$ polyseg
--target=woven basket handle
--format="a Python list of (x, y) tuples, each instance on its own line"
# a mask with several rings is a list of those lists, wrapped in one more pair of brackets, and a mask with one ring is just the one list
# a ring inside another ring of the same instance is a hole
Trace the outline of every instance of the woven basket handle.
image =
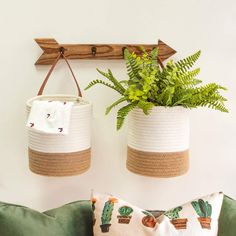
[(78, 82), (76, 78), (68, 61), (64, 55), (64, 50), (62, 47), (60, 50), (60, 53), (56, 59), (48, 72), (48, 73), (45, 78), (39, 90), (37, 96), (42, 95), (45, 87), (51, 74), (60, 58), (62, 57), (65, 61), (68, 66), (73, 78), (77, 88), (78, 94), (78, 96), (82, 97), (82, 95)]

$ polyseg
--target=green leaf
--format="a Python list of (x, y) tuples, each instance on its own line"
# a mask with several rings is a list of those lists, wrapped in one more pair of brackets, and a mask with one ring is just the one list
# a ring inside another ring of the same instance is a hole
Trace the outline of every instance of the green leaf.
[(97, 84), (101, 84), (112, 89), (117, 91), (118, 92), (119, 92), (114, 86), (101, 80), (95, 80), (91, 82), (90, 82), (86, 88), (84, 89), (87, 90), (93, 86)]
[(154, 105), (153, 103), (141, 100), (140, 100), (137, 105), (137, 106), (143, 110), (144, 114), (146, 114), (146, 115), (150, 114), (150, 112), (154, 106)]
[(179, 60), (179, 61), (175, 63), (176, 67), (182, 72), (186, 72), (188, 70), (193, 66), (200, 56), (201, 52), (200, 50), (198, 51), (192, 55), (185, 58), (186, 59)]
[(118, 129), (119, 131), (122, 126), (126, 117), (130, 111), (134, 109), (137, 105), (137, 101), (136, 103), (131, 103), (125, 106), (118, 110), (117, 117), (117, 131)]
[(102, 75), (108, 79), (109, 81), (113, 83), (113, 87), (117, 88), (116, 89), (116, 91), (117, 91), (122, 95), (124, 94), (125, 90), (125, 89), (122, 85), (113, 75), (110, 69), (108, 69), (108, 73), (106, 73), (102, 71), (97, 68), (97, 71)]
[(135, 54), (130, 54), (130, 53), (127, 48), (126, 50), (125, 48), (124, 52), (124, 56), (126, 63), (127, 71), (130, 79), (139, 78), (139, 74), (138, 72), (140, 68), (140, 63), (139, 63)]
[(112, 109), (113, 108), (119, 104), (125, 101), (127, 101), (127, 97), (121, 97), (121, 98), (114, 102), (113, 104), (106, 108), (106, 114), (105, 112), (106, 115), (109, 114), (109, 113)]

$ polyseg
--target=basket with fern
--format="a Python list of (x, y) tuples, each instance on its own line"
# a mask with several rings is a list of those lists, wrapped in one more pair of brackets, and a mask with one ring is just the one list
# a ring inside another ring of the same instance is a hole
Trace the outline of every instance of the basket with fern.
[(202, 81), (197, 78), (200, 68), (191, 69), (199, 58), (201, 52), (199, 51), (190, 56), (176, 62), (169, 60), (164, 67), (158, 59), (158, 50), (155, 48), (149, 53), (144, 50), (140, 56), (125, 49), (124, 52), (128, 76), (127, 80), (121, 80), (116, 79), (111, 70), (104, 72), (98, 69), (97, 70), (107, 81), (99, 79), (90, 82), (86, 89), (93, 87), (94, 85), (101, 84), (114, 90), (120, 94), (120, 98), (109, 106), (106, 110), (106, 115), (117, 106), (122, 106), (118, 109), (116, 126), (119, 131), (124, 123), (126, 117), (129, 113), (128, 138), (128, 156), (127, 165), (128, 169), (135, 173), (152, 176), (163, 177), (169, 177), (184, 174), (188, 168), (188, 148), (189, 132), (188, 111), (193, 108), (202, 107), (206, 107), (218, 110), (222, 112), (228, 112), (225, 103), (226, 99), (221, 95), (220, 91), (227, 90), (223, 86), (213, 83), (202, 85)]

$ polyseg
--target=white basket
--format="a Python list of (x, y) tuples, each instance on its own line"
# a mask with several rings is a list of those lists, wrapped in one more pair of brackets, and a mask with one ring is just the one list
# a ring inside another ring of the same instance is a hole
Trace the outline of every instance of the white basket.
[[(90, 165), (91, 131), (92, 104), (77, 96), (60, 95), (42, 95), (32, 98), (26, 102), (26, 108), (27, 114), (29, 114), (33, 101), (38, 100), (65, 101), (74, 101), (75, 103), (72, 108), (72, 110), (68, 135), (47, 134), (28, 128), (28, 140), (30, 164), (31, 170), (36, 173), (45, 175), (62, 176), (75, 174), (84, 172), (86, 168), (88, 169)], [(83, 158), (82, 172), (80, 168), (79, 161), (82, 154)], [(70, 166), (75, 160), (77, 168)], [(60, 156), (61, 160), (57, 162), (57, 157)], [(85, 169), (85, 166), (86, 158), (87, 156), (87, 164)], [(51, 160), (53, 161), (51, 163), (47, 162)]]
[[(180, 106), (176, 107), (165, 107), (157, 106), (152, 109), (151, 114), (145, 115), (141, 109), (137, 108), (130, 112), (129, 116), (128, 133), (128, 154), (127, 167), (133, 172), (150, 176), (163, 177), (177, 176), (186, 172), (188, 168), (189, 131), (189, 110)], [(146, 166), (149, 161), (150, 166)]]

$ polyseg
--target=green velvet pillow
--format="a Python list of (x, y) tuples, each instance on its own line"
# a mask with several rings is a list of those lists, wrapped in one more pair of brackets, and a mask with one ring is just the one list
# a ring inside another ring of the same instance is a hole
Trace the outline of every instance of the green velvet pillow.
[(235, 236), (236, 234), (236, 200), (229, 198), (231, 197), (225, 196), (224, 197), (221, 212), (219, 220), (219, 223), (218, 236)]
[(3, 236), (93, 236), (93, 214), (91, 205), (90, 201), (77, 201), (52, 210), (47, 211), (43, 213), (27, 208), (27, 207), (0, 202), (0, 235)]

